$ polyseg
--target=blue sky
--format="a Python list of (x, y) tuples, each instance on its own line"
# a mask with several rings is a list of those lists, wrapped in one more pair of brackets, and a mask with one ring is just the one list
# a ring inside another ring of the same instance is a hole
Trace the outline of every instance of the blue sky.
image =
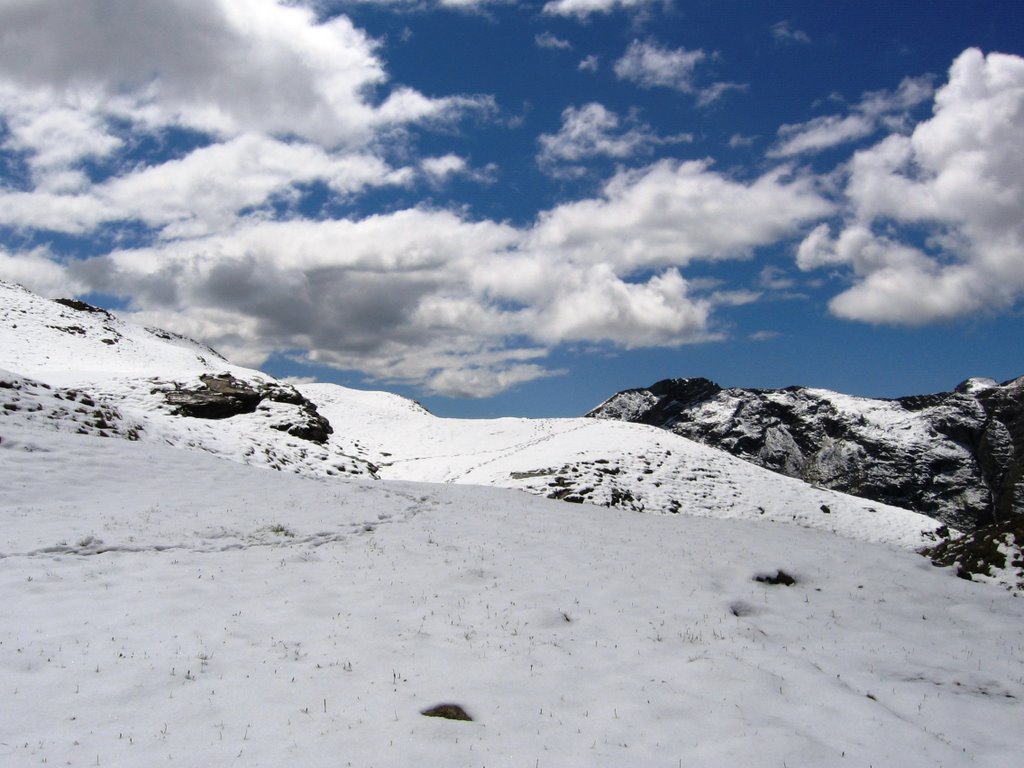
[(0, 275), (48, 295), (77, 295), (142, 321), (201, 338), (237, 362), (277, 374), (395, 391), (417, 398), (439, 415), (579, 415), (617, 390), (678, 376), (706, 376), (728, 386), (814, 385), (877, 397), (944, 390), (973, 374), (1004, 380), (1023, 374), (1024, 209), (1024, 6), (1017, 2), (555, 0), (535, 3), (494, 0), (75, 0), (0, 1)]

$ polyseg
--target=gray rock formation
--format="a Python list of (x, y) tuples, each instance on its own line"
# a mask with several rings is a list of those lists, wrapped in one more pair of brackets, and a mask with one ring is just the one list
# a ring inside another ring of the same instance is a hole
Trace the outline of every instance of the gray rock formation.
[(1023, 377), (1000, 384), (988, 379), (968, 379), (951, 392), (886, 400), (852, 397), (820, 389), (793, 387), (778, 390), (724, 389), (706, 378), (666, 379), (650, 387), (620, 392), (586, 415), (596, 418), (611, 418), (657, 426), (719, 448), (764, 467), (832, 489), (921, 512), (962, 530), (973, 530), (1024, 513), (1024, 381)]
[(254, 413), (264, 400), (298, 406), (296, 418), (280, 423), (271, 424), (272, 428), (286, 432), (295, 437), (319, 444), (325, 443), (333, 430), (330, 424), (317, 410), (316, 406), (292, 387), (275, 382), (261, 382), (243, 381), (227, 373), (219, 374), (205, 374), (199, 377), (203, 386), (188, 388), (178, 387), (164, 392), (165, 401), (180, 415), (208, 419), (224, 419), (243, 414)]

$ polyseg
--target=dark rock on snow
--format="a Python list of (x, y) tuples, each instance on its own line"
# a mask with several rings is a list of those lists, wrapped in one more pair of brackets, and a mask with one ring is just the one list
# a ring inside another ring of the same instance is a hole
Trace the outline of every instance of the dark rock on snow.
[(272, 424), (272, 428), (284, 431), (295, 437), (320, 444), (324, 444), (333, 430), (330, 424), (317, 410), (316, 406), (292, 387), (275, 382), (245, 381), (236, 378), (227, 373), (219, 374), (205, 374), (200, 377), (202, 387), (184, 388), (179, 386), (164, 393), (167, 403), (173, 406), (179, 415), (207, 419), (223, 419), (244, 414), (254, 413), (265, 400), (297, 406), (296, 419)]

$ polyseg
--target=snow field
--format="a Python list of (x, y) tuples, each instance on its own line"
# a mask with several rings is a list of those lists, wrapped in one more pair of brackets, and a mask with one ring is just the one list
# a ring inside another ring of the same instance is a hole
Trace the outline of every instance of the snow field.
[[(911, 553), (772, 522), (652, 516), (550, 501), (503, 489), (387, 482), (320, 480), (266, 471), (164, 446), (7, 428), (0, 443), (0, 506), (6, 517), (0, 545), (0, 686), (7, 704), (0, 722), (0, 763), (12, 766), (47, 764), (94, 765), (554, 766), (805, 765), (998, 766), (1021, 752), (1020, 701), (1024, 693), (1024, 605), (1000, 590), (959, 580)], [(420, 710), (443, 701), (459, 702), (475, 717), (471, 724), (421, 717)], [(791, 588), (755, 582), (781, 568), (798, 580)]]

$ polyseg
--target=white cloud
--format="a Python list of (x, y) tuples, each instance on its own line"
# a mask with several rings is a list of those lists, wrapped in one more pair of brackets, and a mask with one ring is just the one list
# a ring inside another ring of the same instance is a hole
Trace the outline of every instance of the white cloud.
[(438, 5), (448, 8), (468, 10), (488, 5), (509, 4), (516, 0), (438, 0)]
[(421, 161), (421, 167), (424, 173), (434, 181), (439, 182), (453, 175), (457, 175), (465, 172), (468, 166), (466, 159), (452, 153), (442, 156), (426, 158)]
[(0, 27), (6, 33), (0, 51), (0, 84), (39, 99), (48, 98), (52, 108), (72, 109), (79, 102), (87, 105), (87, 118), (117, 117), (148, 126), (180, 125), (224, 136), (250, 132), (299, 137), (330, 146), (363, 144), (381, 127), (448, 116), (475, 105), (471, 98), (428, 99), (407, 89), (396, 89), (375, 103), (372, 94), (388, 80), (375, 51), (376, 43), (343, 16), (318, 24), (311, 10), (270, 0), (77, 0), (71, 4), (57, 0), (37, 0), (0, 5)]
[(555, 250), (582, 263), (612, 263), (623, 269), (683, 265), (695, 259), (714, 259), (744, 257), (754, 248), (796, 234), (803, 224), (831, 213), (832, 207), (819, 196), (810, 180), (801, 178), (787, 179), (782, 169), (770, 172), (745, 185), (710, 170), (706, 161), (679, 162), (664, 160), (640, 170), (620, 172), (607, 183), (600, 198), (564, 204), (543, 215), (531, 236), (536, 248)]
[(551, 0), (544, 5), (543, 12), (550, 15), (569, 16), (574, 16), (581, 19), (595, 13), (606, 14), (618, 9), (641, 9), (662, 0)]
[(730, 91), (744, 91), (748, 88), (747, 84), (728, 82), (716, 82), (709, 86), (702, 88), (698, 93), (697, 104), (702, 107), (707, 106), (717, 101), (724, 95)]
[(776, 43), (781, 45), (802, 44), (807, 44), (811, 42), (809, 35), (805, 32), (793, 26), (792, 21), (784, 20), (773, 24), (770, 28), (771, 34)]
[(836, 238), (826, 226), (816, 228), (798, 249), (797, 262), (801, 269), (849, 267), (855, 284), (831, 301), (831, 310), (841, 317), (879, 323), (924, 324), (1010, 307), (1024, 295), (1024, 156), (1024, 58), (969, 49), (952, 64), (947, 82), (935, 95), (934, 116), (918, 124), (910, 136), (894, 135), (853, 156), (846, 192), (851, 215)]
[(436, 186), (444, 183), (453, 177), (460, 176), (481, 184), (489, 184), (494, 182), (498, 167), (494, 164), (489, 164), (482, 168), (473, 168), (467, 159), (454, 153), (450, 153), (442, 156), (424, 158), (420, 163), (420, 168), (430, 183)]
[(558, 37), (549, 31), (545, 31), (536, 35), (534, 39), (537, 46), (543, 48), (561, 50), (571, 50), (573, 46), (569, 41)]
[(183, 158), (131, 172), (79, 191), (60, 195), (44, 192), (0, 193), (0, 222), (9, 226), (42, 228), (72, 233), (84, 233), (103, 223), (131, 219), (162, 229), (164, 237), (194, 236), (231, 225), (243, 209), (260, 207), (277, 195), (291, 195), (298, 184), (321, 181), (339, 195), (353, 194), (368, 186), (408, 183), (413, 173), (407, 169), (392, 169), (375, 156), (359, 153), (332, 155), (316, 145), (295, 142), (287, 143), (259, 135), (249, 134), (195, 150)]
[(631, 81), (644, 88), (665, 87), (685, 92), (694, 92), (693, 75), (697, 64), (704, 59), (706, 55), (703, 50), (688, 51), (682, 48), (674, 49), (664, 47), (650, 41), (644, 42), (633, 40), (624, 54), (614, 65), (614, 71), (619, 79)]
[(426, 380), (425, 385), (428, 391), (450, 397), (477, 398), (490, 397), (522, 383), (553, 376), (561, 375), (564, 371), (548, 369), (536, 364), (504, 364), (500, 366), (474, 364), (472, 365), (449, 365), (439, 370)]
[(632, 120), (625, 127), (619, 116), (593, 101), (579, 108), (569, 107), (562, 112), (562, 124), (557, 134), (543, 134), (538, 139), (541, 149), (537, 159), (541, 167), (553, 174), (573, 176), (584, 172), (583, 168), (575, 164), (588, 158), (601, 156), (624, 160), (638, 154), (647, 153), (656, 145), (692, 141), (691, 135), (680, 135), (669, 137), (659, 137), (648, 125)]
[(787, 157), (824, 150), (848, 142), (863, 138), (875, 132), (876, 126), (875, 122), (864, 115), (856, 114), (846, 116), (832, 115), (819, 117), (798, 125), (784, 125), (779, 129), (780, 143), (769, 151), (769, 157)]
[[(521, 382), (557, 373), (543, 363), (550, 349), (562, 343), (611, 344), (622, 347), (671, 346), (716, 338), (715, 308), (750, 300), (753, 296), (688, 282), (679, 269), (692, 261), (743, 257), (753, 249), (794, 235), (805, 222), (832, 211), (808, 181), (773, 173), (745, 184), (711, 171), (705, 164), (664, 161), (636, 171), (622, 171), (609, 180), (601, 197), (553, 207), (532, 226), (518, 228), (491, 221), (473, 221), (449, 211), (412, 209), (358, 219), (264, 221), (247, 217), (215, 230), (59, 265), (42, 253), (0, 259), (0, 274), (32, 277), (34, 284), (63, 285), (127, 297), (140, 321), (202, 338), (241, 363), (259, 365), (270, 353), (303, 350), (310, 361), (360, 371), (382, 382), (400, 381), (445, 394), (485, 396)], [(457, 158), (440, 156), (435, 171), (462, 165)]]
[[(323, 183), (338, 201), (373, 186), (409, 184), (416, 176), (412, 168), (393, 168), (376, 154), (394, 142), (411, 120), (432, 126), (469, 110), (491, 110), (494, 102), (487, 97), (429, 98), (402, 85), (387, 89), (387, 77), (376, 55), (377, 44), (342, 16), (320, 24), (309, 8), (268, 0), (81, 0), (71, 5), (54, 0), (0, 4), (0, 29), (4, 29), (4, 45), (0, 47), (0, 117), (7, 129), (2, 149), (21, 153), (32, 175), (28, 187), (0, 190), (0, 225), (81, 234), (109, 222), (136, 222), (157, 228), (162, 238), (193, 236), (234, 225), (239, 215), (260, 216), (269, 204), (295, 201), (303, 184)], [(124, 154), (140, 136), (158, 143), (170, 128), (196, 129), (207, 144), (182, 157), (139, 167), (128, 164)], [(110, 178), (95, 184), (81, 168), (86, 160), (101, 160)], [(473, 171), (482, 181), (489, 170)]]
[(710, 299), (690, 297), (686, 282), (675, 268), (652, 277), (645, 283), (624, 282), (608, 265), (596, 265), (588, 269), (572, 271), (573, 283), (561, 286), (557, 301), (548, 302), (530, 313), (535, 318), (532, 323), (538, 338), (549, 343), (580, 341), (609, 341), (627, 348), (650, 346), (671, 346), (710, 339), (708, 328), (712, 305)]
[(747, 136), (738, 133), (731, 136), (728, 142), (728, 146), (731, 148), (748, 147), (754, 144), (758, 137), (754, 136)]
[(830, 115), (818, 117), (804, 123), (781, 126), (778, 131), (779, 141), (768, 153), (770, 157), (789, 157), (816, 152), (871, 136), (883, 127), (892, 130), (898, 130), (905, 126), (908, 111), (931, 97), (933, 92), (930, 78), (905, 78), (895, 92), (881, 91), (865, 93), (850, 115)]
[(11, 253), (0, 247), (0, 277), (8, 281), (17, 283), (39, 294), (52, 297), (71, 296), (85, 291), (84, 284), (74, 279), (65, 268), (53, 260), (52, 255), (42, 248), (38, 248), (25, 252)]
[(795, 281), (779, 268), (772, 265), (766, 265), (759, 274), (757, 281), (758, 286), (766, 290), (773, 291), (787, 291), (795, 287)]
[(69, 184), (67, 175), (70, 168), (83, 159), (106, 157), (123, 145), (122, 139), (112, 134), (103, 119), (93, 112), (85, 109), (54, 105), (45, 95), (22, 91), (0, 83), (0, 116), (5, 116), (9, 136), (0, 148), (26, 153), (36, 186), (46, 191), (56, 192), (81, 186), (83, 181), (78, 174), (74, 174), (74, 181)]
[(588, 55), (579, 62), (578, 68), (580, 71), (591, 72), (596, 72), (599, 68), (599, 57), (596, 55)]

